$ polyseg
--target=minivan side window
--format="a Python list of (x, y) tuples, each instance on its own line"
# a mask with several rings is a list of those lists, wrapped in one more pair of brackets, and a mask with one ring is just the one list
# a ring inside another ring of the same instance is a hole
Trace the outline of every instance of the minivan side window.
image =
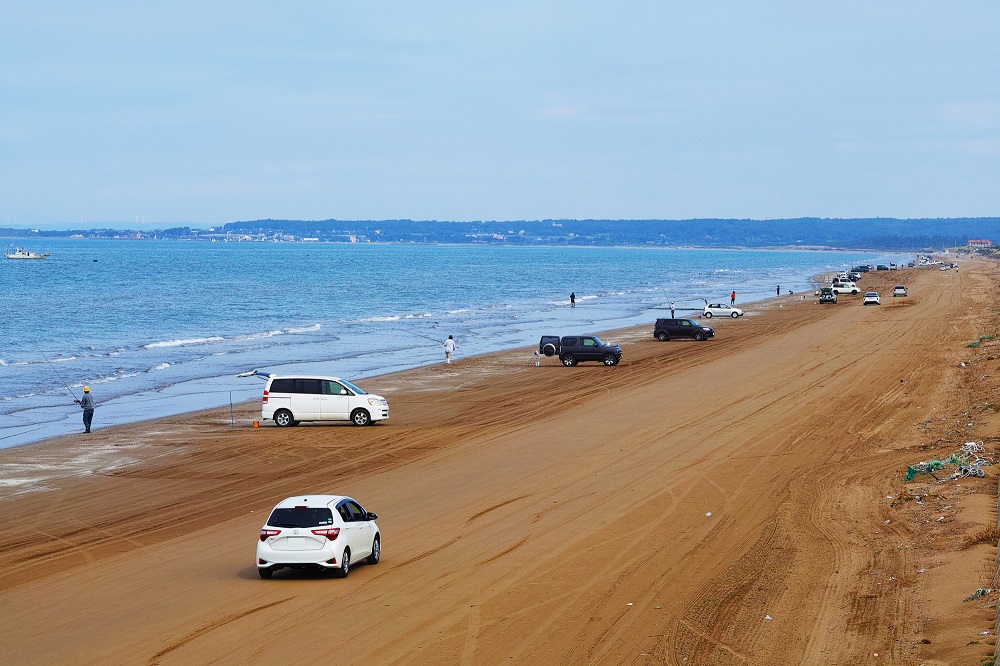
[(342, 395), (342, 391), (347, 390), (342, 385), (336, 382), (328, 380), (321, 380), (322, 390), (322, 394), (327, 395)]
[(683, 326), (691, 326), (692, 322), (689, 320), (684, 319), (686, 320), (680, 320), (679, 323)]
[(271, 383), (270, 391), (273, 393), (294, 393), (294, 379), (274, 379)]
[(295, 379), (295, 393), (308, 394), (321, 394), (320, 385), (320, 380), (316, 379)]
[(587, 347), (596, 347), (597, 343), (593, 339), (587, 338), (583, 338), (582, 341), (582, 346)]
[(573, 337), (567, 337), (562, 339), (562, 344), (571, 347), (576, 346), (577, 342), (577, 338)]

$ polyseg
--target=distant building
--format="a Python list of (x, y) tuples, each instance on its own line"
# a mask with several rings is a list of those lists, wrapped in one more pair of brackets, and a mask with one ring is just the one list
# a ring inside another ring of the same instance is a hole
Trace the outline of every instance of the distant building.
[(993, 244), (991, 240), (979, 239), (970, 239), (968, 242), (968, 246), (974, 248), (987, 248), (992, 247)]

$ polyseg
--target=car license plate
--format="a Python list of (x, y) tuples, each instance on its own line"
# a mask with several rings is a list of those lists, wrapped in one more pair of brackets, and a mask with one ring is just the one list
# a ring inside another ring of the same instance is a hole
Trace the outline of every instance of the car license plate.
[(288, 537), (288, 549), (305, 549), (305, 537)]

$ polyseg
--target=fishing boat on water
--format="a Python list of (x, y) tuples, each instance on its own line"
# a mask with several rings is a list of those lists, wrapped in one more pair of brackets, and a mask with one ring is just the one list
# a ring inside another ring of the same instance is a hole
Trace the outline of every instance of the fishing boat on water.
[(20, 259), (44, 259), (50, 256), (51, 253), (46, 252), (41, 254), (28, 251), (18, 247), (13, 253), (5, 253), (4, 256), (7, 259), (11, 259), (15, 260)]

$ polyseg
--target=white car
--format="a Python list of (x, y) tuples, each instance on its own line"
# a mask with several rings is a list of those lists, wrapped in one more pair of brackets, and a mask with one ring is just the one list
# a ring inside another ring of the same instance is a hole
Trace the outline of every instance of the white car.
[(262, 420), (273, 420), (277, 426), (294, 426), (303, 421), (349, 420), (355, 425), (364, 426), (389, 417), (388, 403), (383, 397), (368, 393), (345, 379), (334, 377), (304, 376), (281, 376), (254, 370), (236, 376), (243, 377), (255, 375), (267, 379), (262, 398)]
[(860, 290), (854, 282), (836, 282), (832, 285), (832, 289), (835, 294), (846, 294), (857, 295)]
[(326, 570), (341, 578), (348, 576), (352, 563), (363, 561), (373, 565), (378, 563), (380, 558), (380, 532), (375, 522), (377, 515), (363, 509), (359, 503), (350, 497), (330, 495), (309, 495), (286, 498), (274, 508), (260, 532), (256, 552), (258, 573), (262, 579), (269, 579), (275, 571), (284, 568)]
[(865, 292), (863, 299), (863, 305), (880, 305), (880, 295), (876, 292)]
[(706, 304), (703, 311), (704, 316), (710, 318), (714, 316), (731, 316), (733, 319), (744, 315), (744, 311), (742, 309), (723, 303), (717, 303), (715, 304)]
[(893, 290), (893, 297), (905, 297), (908, 295), (906, 285), (896, 285)]

